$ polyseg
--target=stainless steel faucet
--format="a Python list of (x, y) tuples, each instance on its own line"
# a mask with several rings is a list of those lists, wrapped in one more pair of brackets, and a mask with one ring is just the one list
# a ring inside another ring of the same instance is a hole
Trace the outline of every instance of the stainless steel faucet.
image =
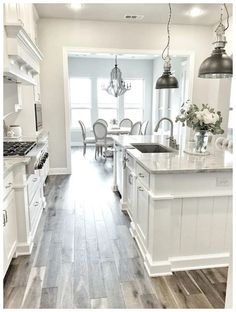
[(171, 134), (169, 138), (168, 137), (169, 141), (170, 139), (169, 146), (175, 149), (178, 149), (179, 147), (178, 143), (177, 145), (175, 138), (174, 140), (173, 131), (173, 122), (170, 118), (164, 117), (160, 119), (157, 124), (154, 130), (154, 132), (157, 132), (159, 128), (160, 124), (163, 120), (165, 120), (169, 121), (171, 126), (171, 131), (170, 129)]

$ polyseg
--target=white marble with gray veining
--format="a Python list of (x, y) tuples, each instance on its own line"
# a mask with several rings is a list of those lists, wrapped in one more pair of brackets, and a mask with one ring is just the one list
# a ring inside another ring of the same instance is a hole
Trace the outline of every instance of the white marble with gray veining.
[(233, 163), (233, 154), (228, 151), (223, 151), (211, 150), (210, 155), (204, 156), (199, 156), (186, 154), (184, 151), (179, 151), (176, 153), (142, 153), (136, 149), (128, 149), (127, 152), (133, 157), (147, 170), (152, 173), (180, 173), (201, 172), (232, 171)]
[(184, 151), (184, 147), (180, 146), (180, 150), (174, 153), (142, 153), (136, 149), (133, 148), (131, 144), (134, 143), (159, 143), (163, 145), (168, 146), (167, 136), (156, 135), (136, 136), (131, 136), (126, 135), (122, 136), (118, 136), (114, 137), (115, 143), (123, 148), (127, 149), (128, 154), (135, 158), (145, 169), (152, 173), (171, 173), (182, 172), (180, 173), (189, 172), (201, 172), (224, 171), (232, 171), (233, 163), (233, 153), (229, 151), (225, 150), (220, 150), (215, 147), (213, 143), (209, 145), (209, 149), (210, 155), (204, 156), (186, 154)]

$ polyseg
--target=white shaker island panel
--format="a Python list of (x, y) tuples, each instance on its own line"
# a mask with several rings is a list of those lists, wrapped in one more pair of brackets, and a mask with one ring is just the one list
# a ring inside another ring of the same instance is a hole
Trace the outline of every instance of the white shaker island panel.
[[(125, 149), (126, 156), (129, 160), (122, 174), (127, 186), (122, 194), (121, 208), (127, 211), (131, 219), (130, 230), (138, 245), (143, 256), (146, 268), (150, 276), (167, 275), (175, 271), (201, 268), (225, 266), (229, 264), (230, 248), (232, 240), (232, 153), (225, 151), (218, 151), (212, 150), (210, 156), (198, 156), (188, 155), (180, 151), (173, 153), (142, 153), (135, 149)], [(118, 140), (138, 142), (131, 138), (117, 138), (115, 143), (122, 147)]]

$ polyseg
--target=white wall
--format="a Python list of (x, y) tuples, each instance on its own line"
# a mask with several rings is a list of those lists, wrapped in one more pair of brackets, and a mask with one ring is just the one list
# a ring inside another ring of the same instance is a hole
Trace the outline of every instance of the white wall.
[[(44, 59), (41, 68), (41, 87), (43, 110), (44, 125), (50, 136), (50, 159), (52, 168), (67, 168), (66, 151), (65, 115), (64, 102), (63, 75), (63, 47), (80, 47), (114, 49), (138, 49), (147, 51), (162, 50), (166, 43), (166, 25), (108, 22), (84, 21), (56, 19), (41, 19), (39, 22), (39, 46), (44, 55)], [(172, 51), (180, 53), (187, 50), (193, 52), (195, 56), (194, 71), (193, 98), (193, 102), (198, 103), (207, 102), (208, 96), (208, 81), (197, 78), (198, 69), (203, 59), (210, 53), (211, 49), (209, 43), (212, 39), (212, 31), (211, 27), (199, 26), (172, 25), (171, 32), (172, 37), (171, 45)]]
[[(145, 80), (145, 88), (144, 109), (143, 120), (151, 120), (152, 98), (152, 80), (153, 60), (124, 59), (118, 59), (118, 66), (122, 73), (122, 78), (125, 79), (139, 78)], [(92, 86), (96, 87), (96, 80), (99, 78), (110, 78), (110, 73), (114, 65), (114, 59), (102, 58), (89, 58), (69, 57), (68, 63), (69, 71), (69, 77), (90, 77), (95, 82)], [(71, 131), (71, 140), (72, 145), (78, 145), (78, 143), (81, 143), (81, 135), (79, 129)], [(94, 123), (97, 118), (96, 114), (92, 114), (92, 123)], [(96, 94), (97, 89), (91, 91)], [(94, 103), (92, 107), (95, 107)], [(96, 102), (96, 96), (95, 99)]]

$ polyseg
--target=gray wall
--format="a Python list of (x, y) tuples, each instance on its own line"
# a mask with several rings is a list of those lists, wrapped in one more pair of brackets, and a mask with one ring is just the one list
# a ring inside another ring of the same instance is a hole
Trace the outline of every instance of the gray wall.
[[(123, 79), (127, 79), (138, 78), (145, 80), (145, 95), (143, 111), (143, 120), (149, 120), (151, 124), (152, 96), (153, 88), (152, 90), (153, 68), (153, 60), (123, 59), (118, 59), (118, 66), (121, 70)], [(114, 59), (100, 58), (92, 58), (70, 57), (68, 61), (69, 69), (69, 77), (89, 77), (96, 82), (94, 84), (92, 82), (92, 87), (96, 85), (97, 78), (109, 78), (111, 70), (114, 66)], [(72, 129), (71, 132), (71, 145), (79, 145), (81, 142), (81, 134), (79, 129)], [(97, 92), (96, 87), (93, 91), (91, 92), (95, 94)], [(92, 123), (95, 122), (92, 118)], [(150, 126), (148, 129), (150, 133)]]

